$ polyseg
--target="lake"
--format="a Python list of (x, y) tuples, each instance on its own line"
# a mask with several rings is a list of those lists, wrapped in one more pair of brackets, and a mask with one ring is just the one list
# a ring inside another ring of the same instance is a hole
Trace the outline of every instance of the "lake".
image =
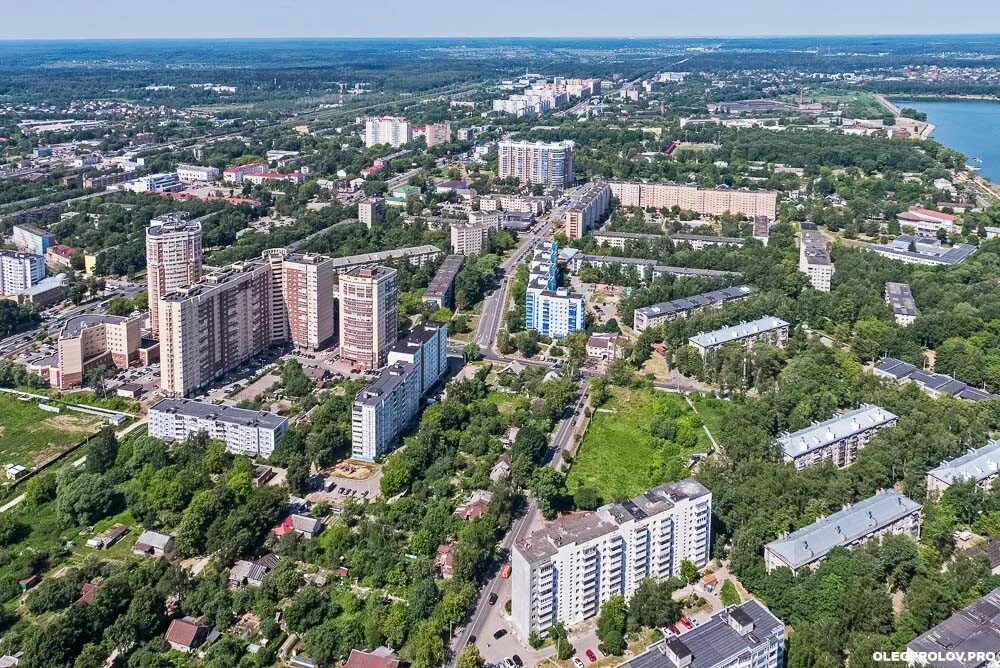
[[(981, 100), (919, 100), (891, 99), (900, 108), (911, 107), (927, 114), (928, 120), (935, 128), (932, 138), (944, 145), (962, 152), (973, 166), (981, 167), (981, 174), (1000, 184), (1000, 102)], [(982, 163), (972, 161), (974, 157), (982, 158)]]

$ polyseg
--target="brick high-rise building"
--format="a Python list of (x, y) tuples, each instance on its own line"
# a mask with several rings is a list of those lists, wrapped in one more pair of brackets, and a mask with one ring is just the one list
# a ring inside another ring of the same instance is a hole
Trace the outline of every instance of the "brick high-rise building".
[(339, 303), (340, 353), (343, 358), (369, 369), (374, 369), (383, 366), (386, 362), (388, 350), (397, 341), (397, 303), (396, 270), (384, 266), (357, 268), (339, 276)]
[(427, 124), (425, 128), (425, 138), (427, 147), (432, 147), (436, 145), (451, 143), (452, 134), (450, 122), (446, 121), (441, 123)]
[(298, 349), (318, 350), (333, 339), (335, 333), (334, 322), (334, 272), (332, 259), (317, 255), (287, 255), (282, 262), (282, 293), (289, 338)]
[(381, 145), (390, 145), (395, 149), (412, 141), (412, 127), (407, 119), (400, 117), (381, 116), (379, 117), (368, 117), (364, 118), (365, 128), (365, 143), (366, 147)]
[(146, 246), (148, 294), (151, 330), (154, 337), (159, 336), (159, 317), (157, 305), (161, 296), (169, 294), (182, 287), (198, 283), (202, 273), (202, 230), (200, 222), (189, 221), (186, 214), (169, 214), (152, 220), (146, 232)]

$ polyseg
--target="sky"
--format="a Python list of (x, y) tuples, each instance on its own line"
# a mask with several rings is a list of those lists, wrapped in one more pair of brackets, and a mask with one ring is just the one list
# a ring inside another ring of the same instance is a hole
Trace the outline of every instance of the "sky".
[(200, 37), (364, 37), (503, 36), (728, 36), (1000, 33), (1000, 3), (995, 0), (843, 0), (820, 2), (813, 0), (614, 0), (234, 0), (170, 0), (166, 2), (146, 2), (142, 0), (3, 0), (0, 4), (0, 39), (163, 38)]

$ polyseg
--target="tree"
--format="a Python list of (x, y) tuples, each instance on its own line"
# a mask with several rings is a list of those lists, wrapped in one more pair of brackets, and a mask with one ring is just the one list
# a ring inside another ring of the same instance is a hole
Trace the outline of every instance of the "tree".
[(535, 424), (528, 424), (521, 428), (518, 432), (512, 447), (512, 458), (517, 459), (523, 459), (534, 464), (541, 464), (548, 449), (548, 438)]
[(104, 473), (114, 466), (117, 456), (119, 445), (114, 430), (109, 426), (104, 426), (96, 436), (90, 439), (85, 450), (86, 460), (86, 470), (93, 473)]
[(695, 583), (699, 577), (699, 573), (695, 564), (686, 559), (681, 562), (681, 577), (689, 584)]
[(73, 525), (90, 525), (109, 514), (113, 507), (115, 496), (113, 488), (101, 475), (85, 472), (79, 473), (64, 482), (60, 480), (57, 490), (57, 513), (64, 522)]
[(598, 491), (591, 487), (581, 485), (573, 495), (574, 504), (578, 510), (596, 510), (601, 504), (601, 500)]
[(431, 620), (425, 620), (417, 625), (410, 642), (408, 654), (412, 668), (436, 668), (444, 663), (445, 655), (445, 643), (436, 623)]
[(456, 668), (485, 668), (485, 662), (475, 644), (469, 643), (460, 653), (456, 662)]
[(478, 344), (474, 342), (470, 342), (463, 347), (463, 357), (466, 362), (474, 362), (482, 359), (482, 353)]
[(529, 486), (541, 512), (548, 520), (555, 517), (556, 509), (562, 505), (563, 496), (565, 492), (565, 481), (562, 475), (551, 467), (543, 467), (536, 469), (530, 480)]
[(628, 605), (628, 629), (636, 630), (642, 627), (653, 628), (659, 628), (671, 625), (677, 621), (681, 615), (681, 605), (672, 599), (672, 595), (678, 583), (676, 579), (662, 580), (655, 580), (651, 578), (646, 578), (641, 581)]
[(292, 359), (285, 362), (282, 368), (281, 376), (282, 386), (287, 394), (294, 397), (303, 397), (309, 394), (313, 390), (313, 385), (303, 371), (300, 363), (296, 359)]
[(625, 636), (626, 631), (627, 607), (624, 597), (620, 596), (613, 596), (602, 605), (597, 622), (597, 636), (602, 642), (605, 653), (618, 656), (623, 654), (626, 647)]
[(287, 468), (286, 479), (290, 489), (297, 494), (305, 494), (308, 490), (308, 483), (311, 471), (311, 467), (307, 458), (301, 454), (297, 454), (292, 457), (289, 462)]

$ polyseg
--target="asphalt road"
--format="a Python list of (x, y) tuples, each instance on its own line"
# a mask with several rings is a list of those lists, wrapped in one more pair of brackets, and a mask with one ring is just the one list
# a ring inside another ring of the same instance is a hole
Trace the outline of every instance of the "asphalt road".
[[(476, 635), (478, 645), (485, 646), (488, 640), (492, 640), (492, 633), (501, 626), (500, 621), (503, 597), (509, 589), (510, 581), (501, 578), (498, 569), (481, 589), (477, 603), (469, 624), (462, 628), (452, 642), (452, 649), (455, 656), (467, 645), (471, 636)], [(558, 424), (550, 444), (552, 455), (549, 465), (558, 469), (562, 462), (562, 452), (571, 445), (573, 434), (583, 414), (583, 410), (588, 398), (586, 387), (587, 377), (581, 377), (578, 388), (578, 398), (568, 417)], [(513, 523), (511, 528), (501, 542), (500, 547), (505, 550), (510, 549), (514, 542), (525, 538), (536, 524), (540, 515), (536, 502), (532, 499), (525, 514)], [(499, 597), (496, 605), (490, 606), (488, 602), (490, 595), (495, 593)]]

